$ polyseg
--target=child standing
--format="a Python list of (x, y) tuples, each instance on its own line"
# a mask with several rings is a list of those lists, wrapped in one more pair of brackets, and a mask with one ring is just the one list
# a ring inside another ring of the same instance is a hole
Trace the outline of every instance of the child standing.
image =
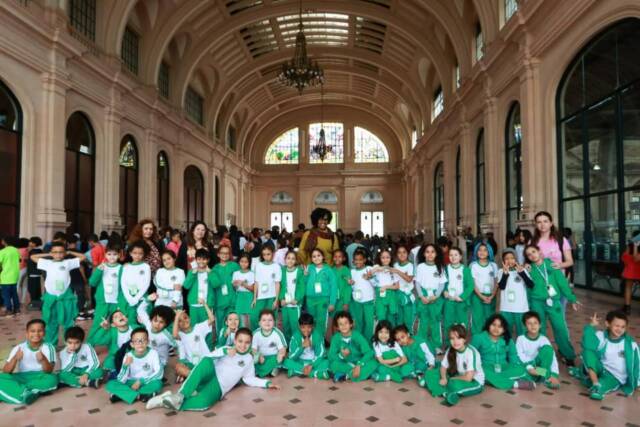
[(111, 404), (122, 400), (131, 405), (137, 400), (146, 402), (162, 388), (163, 366), (156, 351), (148, 346), (149, 338), (147, 330), (143, 327), (137, 327), (131, 334), (131, 349), (125, 354), (122, 366), (116, 380), (109, 381), (106, 385), (106, 390), (110, 395)]
[(264, 245), (261, 250), (260, 261), (253, 264), (256, 285), (254, 287), (254, 297), (252, 305), (254, 309), (254, 317), (251, 324), (257, 324), (259, 319), (257, 315), (266, 309), (276, 310), (278, 306), (277, 296), (279, 296), (282, 277), (282, 273), (281, 266), (273, 262), (273, 248), (269, 245)]
[(297, 330), (298, 322), (304, 297), (305, 288), (304, 275), (302, 268), (296, 266), (297, 260), (297, 254), (293, 251), (288, 251), (285, 256), (284, 260), (285, 264), (282, 268), (282, 275), (283, 283), (281, 287), (279, 296), (282, 315), (282, 322), (284, 333), (286, 340), (290, 340), (293, 333)]
[(60, 371), (58, 375), (60, 383), (73, 387), (89, 387), (98, 388), (101, 380), (104, 374), (95, 351), (91, 345), (83, 342), (85, 337), (84, 331), (81, 327), (73, 326), (65, 331), (64, 339), (67, 346), (59, 353), (61, 365)]
[(17, 243), (17, 239), (12, 237), (2, 237), (1, 242), (4, 247), (0, 251), (0, 289), (2, 289), (2, 301), (4, 305), (4, 315), (18, 315), (20, 311), (20, 300), (18, 294), (17, 288), (20, 275), (20, 271), (21, 257), (20, 252), (16, 247)]
[(392, 324), (396, 322), (397, 310), (397, 303), (396, 292), (399, 287), (398, 277), (393, 273), (392, 264), (392, 255), (390, 250), (386, 249), (382, 249), (378, 254), (375, 266), (369, 271), (369, 278), (372, 279), (376, 286), (375, 306), (376, 318), (378, 321), (385, 320), (389, 320)]
[(218, 334), (215, 346), (217, 348), (225, 346), (232, 346), (235, 339), (235, 333), (239, 330), (240, 326), (240, 319), (237, 313), (231, 311), (227, 316), (224, 323), (223, 327)]
[(373, 373), (377, 367), (374, 357), (374, 353), (371, 347), (367, 341), (358, 331), (354, 330), (354, 322), (349, 312), (337, 312), (334, 318), (334, 326), (337, 331), (332, 337), (328, 356), (330, 370), (334, 375), (334, 382), (349, 380), (356, 382), (367, 380)]
[(535, 312), (529, 311), (522, 316), (522, 321), (526, 328), (526, 333), (518, 337), (516, 343), (516, 349), (520, 363), (524, 365), (529, 375), (537, 381), (541, 380), (549, 388), (556, 389), (560, 387), (558, 363), (554, 350), (548, 338), (540, 333), (541, 324), (539, 315)]
[(234, 272), (232, 278), (232, 283), (236, 290), (236, 297), (235, 312), (239, 315), (242, 327), (251, 327), (251, 319), (253, 311), (252, 306), (255, 283), (255, 276), (253, 271), (251, 271), (251, 257), (244, 252), (238, 259), (240, 270)]
[(470, 269), (462, 264), (462, 251), (457, 247), (452, 247), (449, 251), (450, 264), (446, 266), (446, 272), (448, 280), (444, 293), (445, 300), (444, 305), (444, 330), (448, 330), (454, 324), (463, 324), (468, 330), (468, 321), (469, 317), (468, 312), (470, 298), (474, 289), (474, 284), (472, 275)]
[(191, 320), (194, 324), (200, 323), (207, 320), (208, 316), (206, 310), (201, 302), (204, 301), (209, 307), (213, 307), (214, 303), (214, 295), (211, 281), (215, 278), (210, 273), (209, 265), (210, 255), (208, 250), (202, 248), (195, 251), (195, 256), (196, 268), (192, 268), (188, 273), (183, 286), (188, 290), (187, 301), (189, 305), (189, 313)]
[[(352, 287), (352, 301), (349, 312), (353, 314), (353, 318), (355, 321), (355, 327), (358, 332), (365, 337), (366, 340), (370, 341), (373, 335), (375, 321), (374, 316), (375, 308), (374, 304), (375, 296), (375, 290), (370, 280), (368, 279), (371, 268), (365, 265), (366, 259), (366, 253), (361, 249), (356, 249), (353, 255), (353, 261), (354, 267), (351, 271), (351, 278), (349, 282)], [(334, 326), (336, 324), (334, 318)]]
[(252, 350), (254, 355), (256, 374), (258, 377), (263, 378), (269, 375), (276, 377), (283, 362), (287, 351), (287, 344), (283, 334), (279, 329), (275, 327), (275, 316), (273, 311), (269, 309), (264, 309), (259, 316), (259, 323), (260, 327), (254, 332), (252, 340)]
[(306, 284), (305, 289), (306, 307), (308, 312), (314, 317), (318, 332), (325, 336), (327, 329), (328, 313), (334, 311), (338, 293), (335, 273), (331, 267), (325, 263), (323, 251), (316, 248), (311, 253), (311, 263), (307, 268), (305, 279)]
[(187, 312), (180, 310), (176, 311), (176, 318), (173, 324), (173, 337), (177, 341), (179, 350), (179, 359), (176, 364), (175, 368), (177, 377), (177, 382), (181, 382), (202, 359), (211, 353), (206, 343), (207, 336), (212, 330), (212, 325), (214, 321), (214, 315), (205, 303), (209, 320), (193, 325)]
[(149, 251), (149, 247), (144, 241), (140, 240), (133, 243), (129, 246), (128, 251), (131, 258), (131, 263), (127, 263), (122, 267), (121, 280), (121, 301), (120, 305), (129, 319), (136, 319), (138, 306), (144, 297), (149, 287), (151, 279), (151, 270), (149, 265), (143, 261)]
[(119, 292), (122, 269), (122, 265), (118, 263), (120, 248), (114, 245), (107, 246), (105, 257), (105, 261), (92, 271), (89, 281), (90, 286), (96, 289), (95, 297), (96, 303), (94, 317), (97, 321), (94, 321), (89, 332), (87, 342), (92, 345), (108, 345), (110, 336), (105, 329), (101, 327), (101, 322), (109, 319), (114, 312), (118, 309)]
[(583, 352), (582, 356), (583, 362), (582, 368), (569, 368), (570, 374), (580, 379), (585, 386), (589, 387), (590, 397), (595, 400), (603, 400), (604, 396), (619, 389), (627, 396), (632, 395), (638, 383), (640, 376), (640, 363), (638, 346), (627, 332), (628, 322), (628, 316), (622, 311), (612, 311), (606, 314), (605, 325), (606, 329), (602, 331), (598, 330), (600, 323), (596, 312), (591, 319), (591, 323), (585, 326), (582, 340)]
[(515, 252), (512, 248), (508, 248), (502, 251), (502, 260), (503, 264), (502, 268), (498, 273), (498, 286), (500, 290), (500, 312), (508, 322), (510, 333), (514, 328), (518, 337), (524, 333), (524, 329), (522, 319), (522, 315), (529, 310), (529, 307), (526, 288), (532, 288), (534, 284), (525, 268), (516, 262)]
[(478, 394), (483, 390), (485, 379), (480, 355), (477, 349), (468, 343), (468, 332), (463, 325), (455, 324), (449, 331), (449, 338), (450, 346), (447, 350), (441, 364), (440, 371), (434, 370), (427, 371), (425, 375), (426, 387), (434, 397), (444, 396), (443, 403), (453, 406), (458, 402), (461, 396), (465, 397)]
[[(336, 278), (338, 289), (338, 299), (336, 303), (336, 310), (340, 311), (348, 311), (351, 303), (352, 297), (351, 287), (349, 282), (351, 278), (350, 268), (346, 265), (347, 259), (346, 254), (343, 250), (339, 249), (334, 251), (333, 256), (333, 267)], [(334, 312), (330, 313), (329, 325), (333, 325), (333, 316)]]
[(157, 299), (155, 301), (155, 306), (163, 305), (173, 309), (182, 308), (183, 304), (182, 287), (185, 280), (185, 274), (182, 269), (176, 267), (176, 255), (172, 250), (165, 249), (160, 256), (164, 267), (158, 269), (155, 274), (154, 281), (156, 288)]
[(414, 284), (414, 273), (415, 267), (408, 259), (409, 255), (409, 251), (406, 246), (400, 245), (396, 250), (396, 262), (394, 263), (392, 272), (398, 277), (399, 289), (397, 293), (397, 303), (398, 311), (397, 320), (398, 324), (405, 324), (409, 330), (413, 331), (415, 320), (415, 307)]
[(299, 330), (294, 333), (290, 343), (290, 351), (288, 356), (284, 362), (284, 366), (287, 370), (288, 377), (295, 375), (305, 376), (310, 378), (329, 379), (329, 364), (325, 354), (324, 341), (324, 337), (317, 332), (314, 328), (314, 319), (309, 313), (302, 313), (298, 320)]
[(407, 326), (402, 324), (394, 329), (393, 334), (395, 339), (400, 345), (412, 369), (412, 376), (418, 379), (420, 386), (424, 387), (424, 374), (427, 370), (435, 368), (437, 362), (433, 354), (424, 340), (418, 337), (412, 337)]
[(627, 315), (631, 314), (631, 305), (634, 283), (640, 282), (640, 251), (638, 247), (640, 235), (640, 230), (637, 230), (632, 233), (632, 238), (630, 242), (628, 242), (625, 252), (621, 255), (621, 260), (624, 265), (621, 277), (624, 279), (624, 303), (623, 310)]
[(40, 319), (31, 319), (26, 326), (26, 340), (22, 343), (15, 346), (10, 353), (0, 375), (0, 401), (11, 404), (31, 404), (38, 398), (39, 394), (55, 390), (58, 384), (58, 378), (53, 372), (56, 360), (55, 348), (44, 340), (45, 332), (45, 322)]
[(475, 246), (472, 258), (473, 260), (469, 267), (473, 276), (474, 284), (474, 291), (471, 298), (472, 318), (472, 332), (474, 335), (481, 332), (487, 320), (496, 310), (496, 301), (495, 297), (498, 291), (497, 282), (498, 267), (493, 260), (493, 250), (491, 246), (484, 243), (479, 243)]
[(419, 298), (417, 302), (417, 308), (419, 319), (419, 324), (418, 335), (427, 340), (429, 346), (437, 352), (441, 354), (441, 349), (443, 344), (441, 326), (444, 300), (441, 297), (447, 283), (442, 252), (438, 246), (431, 244), (427, 244), (421, 250), (418, 257), (419, 263), (416, 273), (416, 288)]
[(380, 320), (376, 326), (373, 341), (373, 348), (378, 366), (372, 376), (375, 382), (380, 382), (392, 380), (397, 383), (401, 383), (403, 379), (412, 375), (413, 370), (399, 343), (396, 342), (392, 334), (392, 330), (391, 323), (386, 320)]
[[(76, 302), (77, 298), (70, 286), (70, 271), (80, 268), (80, 262), (86, 259), (84, 255), (76, 252), (68, 251), (74, 258), (66, 259), (65, 243), (61, 241), (54, 241), (51, 245), (50, 254), (35, 254), (31, 256), (31, 260), (37, 263), (37, 268), (46, 272), (45, 287), (45, 294), (43, 298), (42, 317), (47, 326), (46, 331), (45, 341), (56, 346), (58, 341), (58, 331), (60, 327), (65, 330), (73, 325), (78, 311)], [(42, 257), (52, 255), (52, 260)]]
[(231, 247), (222, 245), (218, 250), (219, 263), (214, 266), (212, 273), (215, 277), (212, 281), (212, 285), (214, 290), (216, 325), (216, 332), (220, 331), (224, 320), (231, 311), (235, 309), (236, 292), (233, 283), (233, 274), (241, 269), (236, 262), (230, 260), (231, 256)]

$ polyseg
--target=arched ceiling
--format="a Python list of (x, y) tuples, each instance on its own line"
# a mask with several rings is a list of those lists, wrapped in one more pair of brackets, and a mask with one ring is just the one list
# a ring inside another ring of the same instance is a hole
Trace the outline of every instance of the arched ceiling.
[[(181, 106), (187, 86), (194, 85), (205, 98), (205, 125), (211, 134), (225, 135), (227, 127), (232, 124), (239, 130), (238, 152), (247, 158), (255, 141), (251, 134), (252, 130), (264, 127), (273, 118), (293, 109), (311, 107), (320, 103), (319, 89), (306, 90), (301, 97), (294, 89), (283, 87), (277, 80), (281, 64), (292, 56), (298, 22), (299, 0), (116, 0), (103, 3), (105, 52), (118, 54), (125, 25), (134, 25), (141, 34), (140, 61), (140, 77), (146, 84), (155, 85), (160, 64), (164, 61), (170, 68), (170, 102)], [(366, 109), (387, 122), (399, 141), (404, 156), (409, 151), (411, 130), (429, 123), (432, 93), (435, 87), (442, 85), (446, 101), (453, 90), (453, 69), (458, 64), (463, 77), (471, 69), (474, 28), (478, 20), (491, 38), (496, 33), (498, 0), (302, 0), (302, 14), (309, 55), (325, 70), (325, 101), (359, 110)]]

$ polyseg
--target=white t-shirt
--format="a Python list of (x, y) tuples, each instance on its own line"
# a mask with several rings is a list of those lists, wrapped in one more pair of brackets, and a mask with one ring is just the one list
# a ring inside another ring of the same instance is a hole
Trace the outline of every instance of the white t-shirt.
[[(625, 340), (621, 339), (617, 342), (612, 341), (609, 339), (605, 338), (603, 331), (597, 331), (596, 336), (599, 342), (598, 349), (600, 351), (605, 350), (601, 361), (604, 368), (608, 371), (622, 384), (626, 384), (628, 377), (625, 355), (624, 351), (625, 345)], [(636, 343), (632, 343), (632, 348), (634, 351), (638, 351), (638, 347)]]
[[(518, 357), (521, 362), (525, 364), (527, 369), (533, 367), (530, 363), (536, 359), (541, 348), (546, 345), (551, 346), (550, 342), (546, 336), (540, 334), (535, 340), (530, 339), (528, 336), (524, 335), (519, 336), (516, 341), (516, 348)], [(551, 372), (558, 375), (559, 371), (557, 359), (554, 351), (552, 364), (551, 367)]]
[(354, 282), (352, 286), (352, 296), (354, 300), (359, 303), (363, 303), (371, 301), (375, 299), (375, 294), (373, 285), (370, 280), (363, 277), (368, 274), (371, 269), (371, 267), (366, 266), (360, 270), (356, 269), (351, 269), (351, 277)]
[(421, 246), (417, 246), (413, 248), (412, 248), (409, 254), (410, 261), (411, 260), (413, 260), (414, 271), (416, 270), (419, 264), (418, 257)]
[(263, 262), (258, 262), (255, 267), (255, 278), (256, 286), (258, 286), (257, 300), (263, 299), (276, 298), (276, 282), (281, 282), (282, 276), (281, 266), (275, 263), (271, 263), (267, 264)]
[(210, 333), (212, 333), (212, 328), (208, 323), (208, 321), (203, 321), (193, 326), (190, 332), (186, 332), (178, 331), (179, 338), (178, 345), (180, 358), (188, 361), (195, 365), (203, 358), (210, 355), (211, 353), (206, 343), (206, 336)]
[[(485, 378), (482, 366), (480, 353), (472, 345), (467, 345), (463, 352), (457, 352), (456, 357), (456, 365), (458, 374), (463, 375), (470, 370), (474, 370), (474, 380), (483, 385), (485, 381)], [(445, 368), (449, 368), (448, 355), (450, 351), (457, 351), (450, 348), (445, 352), (444, 357), (440, 365)]]
[(32, 349), (29, 345), (27, 341), (25, 341), (13, 347), (7, 359), (7, 363), (11, 361), (19, 349), (22, 349), (23, 357), (17, 364), (14, 372), (42, 372), (42, 365), (38, 361), (36, 356), (38, 352), (42, 351), (43, 354), (50, 363), (55, 364), (56, 360), (56, 354), (55, 349), (51, 344), (43, 342), (40, 348), (36, 349)]
[(103, 295), (106, 303), (117, 304), (118, 300), (119, 288), (119, 280), (120, 270), (122, 269), (122, 265), (118, 264), (111, 266), (103, 264), (104, 268), (102, 274)]
[[(505, 289), (500, 291), (500, 310), (505, 312), (516, 313), (524, 313), (529, 311), (529, 307), (525, 283), (515, 270), (509, 272), (509, 277)], [(499, 282), (504, 274), (503, 270), (498, 270), (498, 280)], [(524, 273), (528, 276), (528, 273), (525, 269)]]
[(72, 258), (59, 261), (49, 260), (51, 259), (39, 258), (37, 264), (37, 269), (42, 270), (46, 272), (45, 287), (45, 291), (51, 295), (56, 296), (60, 296), (66, 292), (70, 284), (70, 270), (76, 269), (80, 267), (80, 262), (79, 258)]
[[(122, 367), (117, 377), (118, 382), (125, 383), (129, 380), (143, 380), (146, 382), (154, 380), (161, 380), (163, 375), (164, 366), (160, 361), (158, 353), (152, 348), (148, 348), (145, 354), (141, 356), (137, 356), (133, 350), (129, 350), (125, 355)], [(128, 356), (132, 356), (132, 362), (129, 366), (125, 366), (124, 362)]]
[(237, 353), (231, 357), (225, 354), (232, 347), (222, 347), (217, 349), (213, 352), (211, 357), (215, 367), (216, 376), (223, 396), (236, 386), (241, 381), (249, 386), (266, 388), (270, 382), (268, 379), (261, 379), (255, 376), (255, 368), (252, 354), (249, 352), (243, 354)]
[(155, 305), (162, 305), (171, 307), (173, 302), (178, 307), (182, 306), (182, 292), (174, 289), (175, 284), (183, 285), (185, 278), (184, 270), (177, 268), (169, 269), (161, 268), (156, 271), (154, 282), (156, 286), (156, 292), (158, 297), (155, 302)]
[(420, 263), (417, 268), (415, 277), (416, 287), (419, 295), (429, 297), (434, 296), (439, 297), (442, 293), (447, 282), (447, 278), (444, 269), (439, 273), (436, 266), (425, 263)]
[(93, 370), (99, 367), (100, 363), (95, 351), (91, 345), (86, 343), (83, 343), (77, 352), (68, 352), (66, 348), (65, 348), (59, 352), (59, 356), (61, 368), (61, 371), (69, 371), (74, 368), (85, 368), (89, 371)]
[(495, 289), (498, 270), (497, 266), (493, 261), (484, 266), (480, 265), (476, 260), (470, 264), (470, 268), (474, 282), (475, 288), (481, 293), (485, 295), (491, 295)]
[(373, 349), (376, 357), (382, 357), (384, 353), (392, 350), (396, 352), (399, 357), (404, 357), (404, 353), (399, 343), (395, 342), (393, 346), (389, 346), (388, 344), (379, 342), (375, 342), (373, 345)]
[(126, 343), (130, 340), (133, 329), (130, 325), (129, 325), (125, 331), (121, 331), (117, 328), (113, 327), (116, 331), (116, 343), (118, 348), (120, 348)]
[[(378, 288), (392, 286), (398, 281), (398, 277), (390, 271), (389, 267), (384, 267), (378, 265), (373, 266), (383, 270), (375, 273), (372, 278), (374, 285)], [(380, 297), (384, 298), (386, 293), (381, 291), (380, 292)]]
[(123, 266), (121, 281), (121, 289), (125, 298), (130, 306), (135, 307), (140, 301), (146, 293), (150, 285), (151, 273), (149, 265), (143, 262), (139, 263), (128, 263)]
[(253, 332), (252, 347), (255, 351), (264, 356), (270, 356), (275, 355), (282, 349), (288, 347), (284, 336), (278, 328), (274, 328), (269, 335), (264, 335), (260, 327)]
[[(404, 280), (401, 276), (398, 275), (397, 278), (400, 286), (400, 290), (407, 295), (413, 296), (414, 282), (413, 280), (408, 282)], [(412, 276), (414, 275), (415, 269), (414, 265), (409, 262), (403, 265), (397, 262), (394, 264), (394, 268), (401, 271), (406, 274)]]
[[(233, 272), (232, 278), (232, 282), (238, 281), (238, 280), (246, 282), (247, 285), (253, 285), (255, 282), (255, 277), (254, 272), (250, 270), (246, 272), (243, 272), (240, 270)], [(238, 286), (236, 289), (237, 292), (252, 292), (242, 286)]]
[(460, 265), (456, 268), (449, 264), (446, 268), (448, 279), (448, 286), (447, 286), (449, 297), (460, 297), (464, 291), (464, 266)]
[[(290, 271), (286, 270), (285, 279), (285, 283), (280, 286), (286, 285), (285, 294), (285, 301), (291, 301), (295, 299), (296, 289), (297, 283), (296, 285), (297, 269)], [(286, 306), (289, 307), (298, 307), (298, 304), (293, 304), (287, 303)]]
[(147, 312), (147, 302), (143, 300), (143, 303), (138, 306), (137, 312), (139, 321), (147, 330), (149, 337), (149, 344), (151, 348), (157, 351), (160, 359), (160, 363), (164, 366), (166, 365), (169, 357), (170, 349), (177, 346), (177, 345), (172, 335), (168, 330), (168, 326), (158, 332), (154, 332), (152, 328), (151, 321)]

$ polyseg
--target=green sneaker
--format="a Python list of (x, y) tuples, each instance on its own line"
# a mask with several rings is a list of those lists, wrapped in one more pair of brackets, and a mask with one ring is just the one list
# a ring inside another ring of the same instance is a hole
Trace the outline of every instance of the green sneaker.
[(582, 377), (582, 369), (578, 367), (572, 366), (574, 367), (569, 367), (568, 370), (569, 375), (575, 378), (581, 379)]
[(456, 393), (448, 393), (445, 395), (445, 399), (449, 405), (453, 406), (457, 404), (459, 402), (460, 398), (458, 394)]
[(591, 399), (600, 401), (604, 399), (604, 395), (601, 390), (600, 384), (594, 384), (590, 389), (590, 397)]

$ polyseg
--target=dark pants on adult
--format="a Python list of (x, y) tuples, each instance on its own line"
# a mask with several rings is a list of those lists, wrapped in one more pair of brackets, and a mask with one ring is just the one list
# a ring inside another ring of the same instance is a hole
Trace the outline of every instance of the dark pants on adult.
[(2, 297), (3, 303), (7, 312), (16, 313), (20, 311), (20, 304), (18, 295), (17, 290), (17, 284), (13, 284), (9, 285), (3, 283), (0, 287), (2, 293)]

